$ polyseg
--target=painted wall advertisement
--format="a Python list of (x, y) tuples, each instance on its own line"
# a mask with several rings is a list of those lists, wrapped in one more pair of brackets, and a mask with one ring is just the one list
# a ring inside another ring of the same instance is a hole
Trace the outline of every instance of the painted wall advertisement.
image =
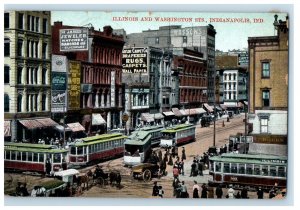
[(88, 29), (86, 28), (75, 28), (73, 29), (60, 29), (60, 51), (81, 51), (88, 50)]
[(68, 96), (69, 100), (68, 108), (71, 109), (80, 109), (80, 96), (81, 86), (80, 82), (81, 74), (81, 63), (77, 61), (70, 61), (69, 63), (69, 67), (68, 86)]
[(141, 73), (146, 74), (147, 72), (147, 53), (148, 49), (146, 48), (124, 48), (122, 52), (122, 72), (125, 73)]

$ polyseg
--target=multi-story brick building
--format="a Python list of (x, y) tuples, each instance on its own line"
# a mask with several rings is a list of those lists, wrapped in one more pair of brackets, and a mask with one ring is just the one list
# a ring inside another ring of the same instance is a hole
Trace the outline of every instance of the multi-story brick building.
[(39, 12), (31, 11), (5, 11), (4, 16), (4, 96), (5, 136), (10, 137), (11, 135), (11, 140), (21, 140), (30, 139), (31, 142), (34, 142), (41, 138), (43, 133), (42, 131), (47, 127), (57, 124), (50, 119), (50, 99), (51, 95), (50, 78), (51, 59), (50, 55), (51, 51), (51, 27), (50, 22), (51, 15), (49, 11), (43, 11)]
[(60, 51), (59, 40), (59, 33), (60, 29), (75, 29), (81, 27), (63, 25), (63, 22), (55, 22), (52, 28), (52, 36), (54, 45), (52, 52), (57, 55), (65, 55), (70, 60), (79, 61), (81, 65), (81, 77), (80, 110), (69, 110), (66, 122), (77, 121), (81, 122), (89, 133), (93, 131), (105, 132), (103, 124), (107, 124), (107, 130), (121, 126), (123, 92), (122, 85), (122, 50), (124, 43), (123, 37), (112, 34), (113, 29), (109, 26), (105, 26), (102, 31), (96, 31), (92, 26), (88, 30), (88, 51), (76, 51), (64, 52)]
[(249, 59), (249, 123), (253, 125), (253, 130), (251, 127), (252, 134), (283, 135), (287, 136), (287, 121), (288, 99), (288, 40), (289, 34), (288, 21), (277, 20), (277, 16), (275, 15), (274, 27), (277, 33), (276, 36), (254, 37), (248, 37)]

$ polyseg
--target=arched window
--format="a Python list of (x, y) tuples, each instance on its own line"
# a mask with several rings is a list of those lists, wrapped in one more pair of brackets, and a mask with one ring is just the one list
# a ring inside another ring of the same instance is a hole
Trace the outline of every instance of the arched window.
[(9, 95), (5, 93), (4, 96), (4, 112), (9, 112)]

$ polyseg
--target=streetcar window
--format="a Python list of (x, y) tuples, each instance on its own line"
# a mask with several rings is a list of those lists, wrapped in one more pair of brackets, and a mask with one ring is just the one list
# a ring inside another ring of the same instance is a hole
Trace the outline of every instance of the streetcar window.
[(246, 174), (252, 175), (253, 173), (253, 165), (251, 164), (247, 164), (246, 167)]
[(10, 151), (6, 151), (5, 155), (5, 159), (10, 160)]
[(22, 161), (27, 161), (27, 157), (26, 152), (22, 152)]
[(215, 165), (215, 171), (217, 172), (221, 172), (221, 163), (220, 162), (216, 162)]
[(86, 147), (83, 147), (83, 154), (86, 154)]
[(39, 162), (44, 162), (44, 154), (40, 153), (39, 154)]
[(224, 163), (224, 168), (223, 172), (226, 173), (230, 173), (230, 164), (228, 163)]
[(237, 164), (235, 163), (231, 163), (231, 173), (237, 173)]
[(33, 153), (33, 162), (38, 162), (38, 153)]
[(270, 166), (270, 176), (276, 176), (277, 175), (276, 172), (276, 167), (274, 166)]
[(33, 154), (30, 152), (28, 152), (27, 155), (27, 161), (33, 162), (32, 161)]
[(268, 166), (264, 165), (262, 167), (262, 174), (260, 175), (267, 176), (268, 176)]
[(17, 160), (21, 160), (21, 152), (16, 152), (16, 154)]
[(11, 160), (15, 160), (16, 158), (16, 156), (15, 151), (11, 151)]
[(83, 147), (77, 147), (77, 155), (82, 155), (83, 153)]
[(245, 174), (245, 164), (239, 164), (238, 173), (241, 174)]
[(60, 163), (61, 161), (61, 154), (57, 153), (59, 154), (53, 154), (53, 163)]
[(70, 149), (70, 153), (74, 155), (76, 155), (76, 147), (72, 146)]
[(285, 177), (286, 176), (285, 172), (285, 168), (286, 167), (280, 166), (278, 168), (278, 176), (281, 177)]
[(254, 165), (254, 175), (260, 175), (260, 165)]
[(214, 171), (214, 166), (213, 161), (210, 161), (210, 164), (209, 164), (211, 168), (209, 169), (212, 171)]

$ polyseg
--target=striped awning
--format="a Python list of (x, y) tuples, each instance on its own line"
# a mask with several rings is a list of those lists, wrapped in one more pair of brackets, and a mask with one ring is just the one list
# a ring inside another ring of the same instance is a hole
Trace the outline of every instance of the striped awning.
[(58, 125), (58, 123), (57, 123), (50, 118), (43, 118), (39, 119), (34, 119), (43, 125), (43, 127), (50, 127)]
[(7, 137), (11, 136), (11, 127), (10, 124), (11, 126), (11, 121), (4, 121), (4, 136)]
[(196, 108), (198, 114), (202, 114), (207, 112), (202, 108)]
[(147, 122), (154, 122), (154, 118), (148, 113), (142, 113), (141, 116), (141, 120)]
[(188, 114), (187, 110), (179, 110), (183, 116), (189, 115)]
[(19, 120), (20, 123), (24, 126), (29, 129), (33, 129), (45, 127), (50, 127), (58, 125), (56, 122), (49, 118), (38, 118), (40, 119), (23, 120)]
[(178, 108), (172, 108), (172, 112), (173, 112), (175, 116), (179, 117), (183, 115), (182, 114), (179, 110)]
[(162, 113), (166, 116), (174, 116), (174, 113), (171, 111), (167, 111), (169, 112), (164, 112)]
[(101, 125), (106, 124), (106, 122), (101, 115), (102, 114), (92, 114), (92, 125)]
[(224, 110), (228, 109), (227, 108), (224, 104), (220, 104), (220, 107)]
[(160, 113), (155, 113), (153, 114), (149, 114), (155, 119), (162, 119), (165, 117)]
[(213, 109), (206, 103), (203, 104), (203, 105), (205, 109), (209, 112), (213, 112)]
[(78, 122), (74, 122), (76, 123), (70, 123), (66, 125), (74, 132), (86, 131), (85, 130), (85, 128)]

